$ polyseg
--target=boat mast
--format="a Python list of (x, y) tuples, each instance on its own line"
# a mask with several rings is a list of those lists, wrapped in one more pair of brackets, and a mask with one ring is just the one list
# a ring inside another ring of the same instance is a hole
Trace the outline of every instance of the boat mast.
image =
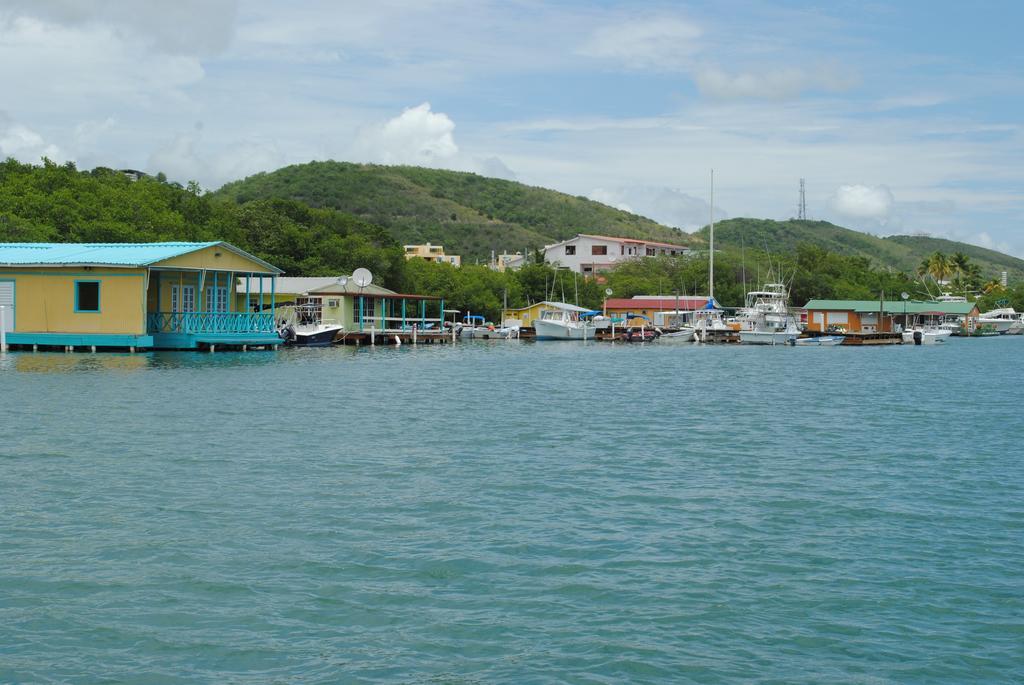
[(711, 169), (710, 206), (709, 213), (710, 217), (709, 226), (709, 299), (714, 301), (714, 230), (713, 207), (713, 186), (714, 178), (713, 169)]

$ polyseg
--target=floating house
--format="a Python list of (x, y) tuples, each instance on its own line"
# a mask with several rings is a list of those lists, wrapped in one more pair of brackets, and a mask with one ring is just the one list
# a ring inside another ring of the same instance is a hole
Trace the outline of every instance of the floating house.
[(975, 303), (950, 301), (927, 301), (833, 300), (811, 300), (805, 306), (806, 314), (806, 330), (816, 332), (824, 332), (831, 328), (840, 329), (849, 334), (864, 335), (894, 332), (906, 328), (916, 320), (938, 323), (948, 319), (963, 320), (971, 331), (976, 326), (979, 312)]
[[(440, 297), (400, 293), (374, 284), (358, 287), (351, 278), (346, 276), (325, 277), (281, 277), (277, 279), (274, 300), (277, 308), (296, 304), (304, 308), (311, 322), (343, 325), (345, 336), (374, 333), (406, 333), (416, 327), (417, 331), (441, 331), (443, 323), (444, 300)], [(236, 297), (241, 307), (245, 300), (245, 293), (253, 291), (254, 286), (243, 278), (236, 283)], [(266, 290), (270, 285), (265, 281), (257, 284)], [(251, 298), (249, 306), (258, 306)]]
[[(631, 298), (611, 298), (605, 301), (604, 311), (607, 315), (617, 319), (622, 319), (625, 325), (636, 326), (653, 323), (658, 326), (667, 325), (665, 315), (677, 312), (688, 312), (705, 309), (710, 298), (706, 296), (688, 296), (676, 298), (676, 296), (656, 295), (654, 296), (635, 296)], [(722, 308), (716, 300), (712, 300), (713, 307), (720, 310)]]
[(275, 281), (282, 270), (225, 242), (170, 242), (138, 244), (88, 244), (32, 243), (0, 244), (0, 304), (8, 303), (4, 316), (8, 345), (146, 349), (193, 349), (220, 346), (272, 346), (282, 342), (275, 330), (272, 305), (268, 311), (237, 306), (228, 295), (232, 286), (241, 275), (251, 284), (257, 280), (262, 286), (247, 293), (248, 302), (274, 301)]

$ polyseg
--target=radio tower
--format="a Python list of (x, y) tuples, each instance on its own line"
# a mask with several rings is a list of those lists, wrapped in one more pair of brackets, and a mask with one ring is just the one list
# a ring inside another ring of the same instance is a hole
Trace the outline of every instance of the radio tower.
[(801, 178), (799, 185), (799, 194), (798, 217), (799, 220), (807, 220), (806, 206), (805, 185), (805, 179)]

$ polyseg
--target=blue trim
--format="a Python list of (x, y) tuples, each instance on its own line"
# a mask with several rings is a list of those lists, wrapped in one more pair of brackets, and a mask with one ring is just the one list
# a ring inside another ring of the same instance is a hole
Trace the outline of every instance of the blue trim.
[[(97, 272), (93, 271), (83, 272), (57, 272), (44, 270), (40, 271), (23, 272), (19, 271), (8, 271), (4, 270), (4, 275), (23, 276), (41, 276), (52, 277), (56, 276), (97, 277), (143, 277), (146, 272), (135, 273), (113, 272)], [(49, 269), (62, 268), (58, 265), (47, 265), (40, 268), (49, 268)]]
[[(74, 280), (74, 313), (101, 313), (101, 285), (102, 281), (93, 279), (89, 280)], [(86, 310), (80, 309), (79, 302), (79, 284), (83, 283), (97, 283), (97, 308), (94, 310)]]
[(284, 342), (278, 335), (254, 333), (248, 334), (222, 334), (154, 333), (152, 337), (154, 342), (152, 346), (156, 349), (198, 349), (202, 344), (229, 345), (237, 346), (244, 345), (280, 345)]
[(362, 333), (364, 326), (364, 296), (360, 294), (359, 299), (359, 329)]
[(68, 346), (127, 347), (140, 347), (145, 348), (152, 347), (154, 339), (152, 335), (111, 334), (38, 333), (37, 333), (7, 333), (7, 344), (23, 345)]

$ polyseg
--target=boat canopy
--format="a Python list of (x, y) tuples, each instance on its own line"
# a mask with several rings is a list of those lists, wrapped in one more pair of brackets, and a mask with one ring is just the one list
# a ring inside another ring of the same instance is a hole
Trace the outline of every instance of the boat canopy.
[(601, 314), (601, 312), (597, 310), (588, 310), (579, 312), (579, 317), (592, 317)]
[(648, 321), (652, 320), (646, 315), (627, 312), (625, 315), (626, 320), (637, 318), (643, 319)]
[(477, 321), (483, 322), (485, 319), (485, 317), (481, 315), (466, 315), (464, 318), (464, 322)]

